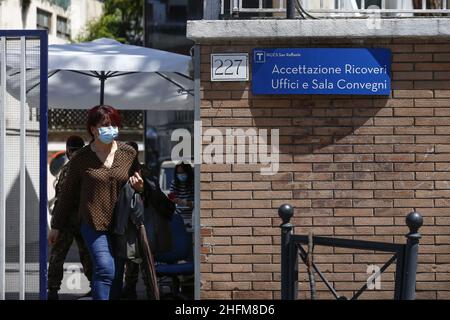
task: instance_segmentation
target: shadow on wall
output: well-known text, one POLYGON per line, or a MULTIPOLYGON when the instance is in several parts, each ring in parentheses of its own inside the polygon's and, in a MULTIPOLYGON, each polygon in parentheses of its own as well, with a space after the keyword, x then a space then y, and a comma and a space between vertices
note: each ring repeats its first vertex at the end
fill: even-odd
POLYGON ((322 154, 345 153, 352 153, 352 144, 372 144, 373 141, 363 127, 373 125, 373 117, 379 113, 386 105, 388 101, 387 97, 369 98, 361 98, 350 96, 305 96, 293 95, 287 98, 276 96, 261 96, 251 101, 250 108, 255 126, 259 129, 279 129, 280 139, 280 154, 293 155, 293 162, 303 162, 301 157, 322 154))
MULTIPOLYGON (((19 173, 14 180, 14 182, 6 198, 6 262, 17 263, 19 260, 19 233, 20 199, 20 178, 19 173)), ((25 198, 26 206, 26 262, 39 262, 39 198, 31 179, 28 170, 26 170, 26 200, 25 198)))
MULTIPOLYGON (((392 109, 385 108, 388 103, 388 98, 379 96, 374 98, 347 96, 295 96, 281 99, 275 96, 259 96, 251 101, 250 111, 253 117, 254 126, 258 129, 279 129, 280 159, 279 172, 273 176, 262 177, 263 180, 275 181, 276 188, 272 183, 272 190, 292 190, 292 202, 302 201, 306 198, 310 199, 311 180, 330 182, 341 180, 373 180, 370 173, 363 169, 353 171, 353 162, 359 162, 375 164, 374 160, 375 146, 374 135, 390 135, 391 131, 386 131, 385 127, 374 126, 376 116, 391 116, 392 109), (369 149, 365 153, 355 153, 355 144, 369 149)), ((312 207, 296 208, 297 218, 303 213, 314 213, 314 215, 334 215, 329 211, 337 207, 349 207, 346 199, 333 199, 321 195, 319 200, 314 196, 312 207), (323 206, 320 201, 332 200, 329 205, 323 206)), ((392 163, 376 163, 380 170, 388 172, 393 170, 392 163)), ((280 200, 280 202, 289 202, 289 200, 280 200)), ((272 145, 269 139, 268 146, 272 145)), ((385 126, 394 125, 390 123, 385 126)))

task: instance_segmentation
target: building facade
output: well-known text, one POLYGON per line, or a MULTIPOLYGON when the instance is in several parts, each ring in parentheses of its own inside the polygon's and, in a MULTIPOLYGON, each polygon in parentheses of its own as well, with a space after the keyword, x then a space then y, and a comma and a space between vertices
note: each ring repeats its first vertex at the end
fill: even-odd
POLYGON ((88 22, 92 21, 101 15, 103 6, 103 0, 30 0, 26 1, 20 0, 4 0, 0 2, 0 29, 44 29, 48 30, 49 38, 49 44, 53 44, 66 43, 77 38, 84 30, 88 22))
MULTIPOLYGON (((418 11, 412 0, 410 8, 393 7, 402 11, 378 11, 375 21, 371 19, 357 1, 352 1, 354 11, 340 14, 336 7, 321 14, 305 6, 305 12, 318 19, 310 19, 304 12, 295 19, 256 19, 259 14, 267 15, 267 11, 255 9, 252 20, 239 19, 238 5, 247 1, 223 1, 232 9, 226 21, 218 18, 228 13, 209 6, 210 19, 188 22, 187 35, 199 45, 200 116, 203 131, 213 128, 225 133, 227 129, 279 129, 280 170, 275 175, 261 176, 259 164, 202 163, 201 170, 200 214, 201 236, 200 296, 205 299, 280 299, 280 223, 278 208, 287 202, 294 207, 295 234, 307 234, 311 231, 316 235, 405 244, 407 230, 405 216, 412 211, 419 211, 425 219, 421 232, 417 278, 417 298, 432 299, 450 299, 450 190, 448 186, 450 158, 450 22, 447 11, 418 11), (384 48, 392 51, 392 89, 389 96, 339 95, 252 95, 252 74, 247 81, 211 82, 211 53, 248 53, 250 67, 254 61, 252 54, 254 48, 384 48)), ((391 256, 370 251, 317 247, 314 252, 316 264, 340 294, 350 298, 368 279, 368 266, 382 266, 391 256)), ((361 299, 391 299, 393 295, 395 266, 391 266, 381 275, 381 286, 363 293, 361 299)), ((305 265, 299 264, 299 299, 310 299, 309 285, 305 265)), ((334 297, 316 275, 318 298, 323 299, 334 297)), ((279 2, 272 14, 279 14, 279 2)), ((448 8, 440 1, 441 9, 448 8)))

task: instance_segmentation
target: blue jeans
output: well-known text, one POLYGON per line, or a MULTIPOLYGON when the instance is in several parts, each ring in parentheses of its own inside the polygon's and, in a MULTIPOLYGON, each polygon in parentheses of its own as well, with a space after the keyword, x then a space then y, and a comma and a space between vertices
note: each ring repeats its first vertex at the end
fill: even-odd
POLYGON ((81 225, 81 233, 91 256, 93 266, 92 287, 92 295, 94 300, 105 300, 120 299, 123 282, 124 264, 126 262, 122 259, 116 259, 113 257, 111 245, 112 244, 110 236, 107 232, 97 231, 90 225, 83 223, 81 225))

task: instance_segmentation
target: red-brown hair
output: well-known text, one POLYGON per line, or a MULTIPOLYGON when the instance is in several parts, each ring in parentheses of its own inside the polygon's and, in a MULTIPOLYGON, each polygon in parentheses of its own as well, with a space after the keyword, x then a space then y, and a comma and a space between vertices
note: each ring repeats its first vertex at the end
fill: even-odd
POLYGON ((112 125, 119 127, 121 126, 121 118, 120 114, 118 110, 108 105, 98 105, 88 110, 87 121, 87 130, 93 139, 93 136, 91 131, 91 127, 95 127, 106 119, 110 120, 112 125))

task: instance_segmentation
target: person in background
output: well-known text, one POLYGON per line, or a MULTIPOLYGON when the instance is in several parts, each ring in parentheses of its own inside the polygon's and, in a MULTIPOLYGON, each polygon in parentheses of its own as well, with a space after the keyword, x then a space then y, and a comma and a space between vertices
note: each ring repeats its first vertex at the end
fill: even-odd
MULTIPOLYGON (((60 235, 52 247, 50 254, 48 272, 48 291, 47 295, 49 300, 58 300, 58 295, 63 277, 64 269, 64 262, 74 240, 76 241, 78 247, 80 259, 83 269, 85 275, 90 282, 92 279, 92 266, 88 250, 80 233, 80 227, 76 220, 72 219, 65 228, 61 230, 60 235)), ((55 192, 56 204, 61 195, 63 186, 65 181, 70 161, 76 152, 84 146, 84 142, 82 138, 78 136, 70 136, 66 141, 66 155, 69 161, 61 168, 55 188, 55 192)), ((76 207, 70 208, 71 212, 71 216, 76 216, 76 207)), ((89 292, 86 296, 90 296, 89 292)))
POLYGON ((78 204, 78 217, 81 222, 80 230, 90 253, 94 269, 92 280, 92 295, 94 300, 120 299, 123 280, 123 260, 114 258, 112 247, 112 237, 110 232, 113 220, 113 214, 119 194, 124 185, 129 182, 133 189, 140 193, 144 193, 144 182, 139 173, 140 167, 135 149, 124 143, 115 141, 118 136, 121 121, 119 112, 113 107, 105 105, 98 105, 89 110, 87 120, 87 130, 92 138, 90 144, 79 151, 72 159, 69 166, 66 180, 64 184, 61 197, 55 207, 51 230, 49 234, 49 244, 54 244, 60 236, 61 231, 68 222, 71 216, 69 210, 78 204))
POLYGON ((170 187, 169 199, 171 199, 177 205, 175 213, 181 215, 188 231, 192 233, 192 213, 194 206, 194 177, 192 168, 190 164, 181 162, 175 166, 175 175, 170 187))

